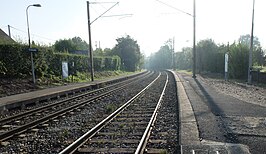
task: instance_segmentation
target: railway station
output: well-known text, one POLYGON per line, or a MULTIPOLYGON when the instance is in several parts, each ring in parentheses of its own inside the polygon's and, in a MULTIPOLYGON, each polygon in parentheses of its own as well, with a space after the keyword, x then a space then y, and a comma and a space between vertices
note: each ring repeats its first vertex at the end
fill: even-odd
MULTIPOLYGON (((111 91, 117 95, 121 93, 118 89, 122 85, 122 90, 131 84, 136 84, 142 80, 147 76, 154 76, 156 79, 149 84, 143 83, 144 88, 129 100, 125 99, 124 104, 119 107, 109 106, 108 113, 103 112, 101 118, 96 116, 95 125, 79 136, 76 141, 66 139, 68 144, 59 142, 67 147, 60 146, 60 153, 70 153, 77 150, 82 153, 90 152, 95 153, 101 152, 108 153, 162 153, 160 152, 192 154, 201 153, 229 154, 227 153, 250 153, 249 148, 241 138, 254 136, 262 137, 266 134, 263 125, 265 114, 265 107, 261 106, 252 106, 235 98, 221 94, 205 84, 201 78, 194 79, 190 76, 172 71, 166 71, 162 72, 145 72, 113 79, 104 80, 82 84, 77 84, 47 89, 0 98, 2 115, 15 111, 13 114, 1 119, 2 129, 0 134, 2 150, 12 147, 17 142, 28 143, 31 137, 42 137, 36 134, 41 134, 43 128, 46 131, 60 127, 60 121, 67 117, 72 117, 76 118, 86 114, 81 112, 91 105, 96 109, 97 102, 102 101, 111 96, 111 91), (162 89, 154 88, 160 91, 151 93, 162 93, 161 96, 145 96, 158 103, 153 108, 150 104, 146 107, 137 103, 145 94, 142 93, 149 90, 153 84, 159 85, 162 84, 162 89), (79 100, 83 97, 86 101, 78 101, 71 106, 60 109, 54 105, 65 106, 67 101, 72 101, 79 100), (28 117, 34 118, 31 121, 19 123, 28 117), (243 121, 249 117, 254 117, 254 119, 243 121), (247 115, 240 115, 239 109, 244 113, 247 115), (168 94, 170 87, 175 89, 168 94), (247 128, 237 127, 244 124, 247 128), (119 148, 122 145, 128 145, 128 148, 123 147, 119 148), (100 93, 95 97, 93 93, 100 93), (53 108, 58 108, 58 109, 52 112, 53 108), (131 138, 132 133, 130 129, 134 130, 131 138), (101 144, 106 145, 101 148, 101 144), (23 112, 15 113, 21 110, 23 112), (104 118, 101 122, 98 120, 104 118), (129 117, 129 121, 125 119, 129 117), (126 122, 124 125, 122 121, 126 122), (163 126, 167 128, 160 128, 163 126), (126 132, 119 132, 122 130, 126 132), (144 134, 140 133, 142 130, 144 134)), ((150 100, 143 100, 141 102, 149 102, 150 100)), ((66 131, 72 129, 65 127, 66 131)), ((258 145, 264 143, 252 143, 258 145)), ((57 142, 55 141, 44 141, 47 142, 57 142)))
POLYGON ((202 1, 194 0, 88 0, 63 0, 52 1, 34 0, 34 2, 1 0, 0 11, 1 16, 0 25, 0 154, 127 154, 266 154, 266 43, 265 0, 206 0, 202 1))

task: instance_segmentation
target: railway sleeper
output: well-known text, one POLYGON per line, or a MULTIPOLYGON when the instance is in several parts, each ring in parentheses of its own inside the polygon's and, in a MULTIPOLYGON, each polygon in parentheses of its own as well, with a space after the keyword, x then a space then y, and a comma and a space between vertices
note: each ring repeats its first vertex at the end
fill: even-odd
POLYGON ((123 154, 121 153, 126 154, 131 154, 135 152, 135 149, 133 148, 79 148, 78 151, 78 153, 115 153, 119 154, 119 153, 123 154))
MULTIPOLYGON (((120 141, 115 141, 107 139, 93 139, 89 141, 88 144, 95 143, 103 143, 101 144, 110 143, 117 143, 120 141)), ((139 140, 133 139, 132 139, 127 139, 122 141, 124 142, 122 143, 135 144, 139 142, 139 140)))

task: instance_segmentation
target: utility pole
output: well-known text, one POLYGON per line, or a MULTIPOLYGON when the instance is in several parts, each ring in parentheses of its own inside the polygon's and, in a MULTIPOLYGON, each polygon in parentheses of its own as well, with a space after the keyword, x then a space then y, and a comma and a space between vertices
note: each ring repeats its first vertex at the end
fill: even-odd
POLYGON ((88 26, 89 40, 89 52, 88 54, 90 58, 90 64, 91 68, 90 66, 91 77, 91 81, 94 81, 94 73, 93 58, 92 50, 91 31, 91 27, 90 16, 89 5, 89 1, 87 1, 87 7, 88 21, 88 26))
MULTIPOLYGON (((91 31, 91 24, 101 17, 115 6, 120 2, 117 2, 103 13, 91 22, 90 19, 90 13, 89 6, 90 2, 88 0, 87 2, 87 9, 88 21, 88 25, 89 41, 89 51, 88 55, 90 56, 90 62, 91 66, 90 70, 91 74, 91 81, 94 81, 94 73, 93 58, 92 50, 91 31)), ((98 2, 93 2, 93 4, 94 4, 98 3, 98 2)), ((100 3, 101 3, 100 1, 99 4, 100 3)))
POLYGON ((252 77, 251 73, 252 69, 252 59, 253 45, 253 37, 254 23, 254 10, 255 0, 253 0, 253 4, 252 17, 252 21, 251 36, 250 46, 249 57, 249 61, 248 76, 248 84, 251 84, 252 82, 252 77))
POLYGON ((10 24, 9 26, 8 24, 8 29, 10 39, 11 37, 10 24))
POLYGON ((193 73, 192 77, 195 78, 196 78, 196 74, 195 76, 196 72, 196 11, 195 0, 193 0, 193 71, 192 69, 193 73))

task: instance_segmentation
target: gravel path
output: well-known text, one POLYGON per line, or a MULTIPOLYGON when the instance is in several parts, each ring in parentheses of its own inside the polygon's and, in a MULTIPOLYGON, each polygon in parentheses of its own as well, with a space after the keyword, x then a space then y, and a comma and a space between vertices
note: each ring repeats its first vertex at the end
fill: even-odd
POLYGON ((259 105, 266 107, 266 88, 256 86, 233 82, 234 81, 228 81, 228 82, 222 79, 212 78, 206 76, 202 76, 198 75, 196 76, 201 79, 203 81, 210 86, 211 86, 216 90, 227 95, 229 95, 243 101, 254 104, 259 105))
POLYGON ((257 154, 266 153, 265 142, 266 144, 265 120, 266 114, 266 89, 260 87, 243 83, 239 83, 231 81, 226 82, 221 78, 204 75, 197 75, 197 80, 195 80, 188 74, 181 73, 185 80, 184 84, 193 108, 193 110, 197 120, 200 136, 205 141, 209 141, 233 143, 247 145, 251 154, 257 154))

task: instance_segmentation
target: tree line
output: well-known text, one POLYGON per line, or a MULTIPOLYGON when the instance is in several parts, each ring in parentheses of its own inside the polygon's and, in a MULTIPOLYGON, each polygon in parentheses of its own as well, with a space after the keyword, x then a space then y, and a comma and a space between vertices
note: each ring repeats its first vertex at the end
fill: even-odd
MULTIPOLYGON (((216 73, 224 73, 224 57, 225 53, 229 53, 229 76, 232 78, 241 79, 245 79, 247 75, 248 71, 248 63, 250 41, 250 35, 241 35, 238 41, 231 44, 217 44, 211 39, 207 39, 199 41, 196 46, 196 73, 203 73, 207 72, 216 73)), ((157 69, 155 68, 166 69, 170 69, 172 68, 186 70, 191 70, 193 62, 192 47, 185 47, 179 52, 174 52, 169 44, 169 40, 161 47, 159 51, 151 55, 146 61, 146 66, 151 69, 157 69)), ((253 70, 261 68, 260 66, 266 66, 266 58, 265 51, 263 50, 257 37, 254 37, 253 48, 253 62, 253 70)))
MULTIPOLYGON (((144 63, 144 58, 143 54, 141 54, 139 45, 138 45, 137 41, 132 38, 128 35, 125 36, 120 38, 116 39, 117 43, 114 48, 110 49, 111 48, 100 49, 102 48, 96 48, 93 52, 93 56, 103 57, 104 56, 119 56, 121 60, 121 69, 127 71, 135 71, 141 68, 144 63)), ((63 52, 67 52, 73 54, 75 54, 80 51, 85 51, 84 54, 88 54, 87 53, 89 46, 89 44, 88 44, 79 37, 74 37, 74 38, 57 40, 53 46, 56 51, 63 52)))
MULTIPOLYGON (((32 47, 40 50, 36 53, 34 53, 35 70, 37 78, 50 78, 54 76, 61 76, 61 66, 63 61, 68 63, 69 68, 71 72, 88 72, 90 66, 88 52, 88 44, 83 40, 79 37, 75 37, 68 39, 61 39, 57 41, 51 46, 43 46, 33 43, 32 42, 32 47)), ((127 35, 128 36, 122 37, 117 39, 117 43, 113 49, 108 48, 104 49, 98 48, 93 51, 94 65, 94 71, 103 71, 108 70, 113 71, 117 70, 128 71, 135 71, 141 68, 144 60, 142 55, 140 52, 140 47, 134 39, 127 35)), ((28 50, 28 45, 20 43, 0 43, 0 76, 3 78, 16 78, 27 77, 31 76, 31 66, 30 53, 28 50)))

